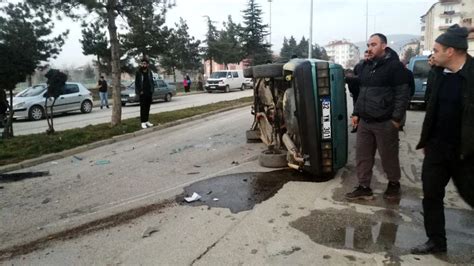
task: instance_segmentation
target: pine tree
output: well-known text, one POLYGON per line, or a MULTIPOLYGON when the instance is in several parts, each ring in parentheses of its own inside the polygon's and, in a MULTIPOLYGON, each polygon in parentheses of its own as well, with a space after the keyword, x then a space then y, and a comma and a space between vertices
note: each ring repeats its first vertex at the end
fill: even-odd
POLYGON ((213 22, 209 16, 207 16, 207 27, 208 29, 206 34, 206 38, 204 42, 206 45, 206 47, 202 49, 204 59, 210 61, 210 70, 211 74, 213 72, 213 68, 212 63, 218 53, 216 45, 217 40, 219 37, 218 31, 217 30, 213 23, 213 22))
POLYGON ((266 30, 267 25, 262 23, 262 11, 259 5, 253 0, 249 0, 247 5, 247 9, 243 10, 243 22, 244 26, 243 30, 242 37, 244 52, 246 58, 250 59, 252 63, 250 64, 255 65, 262 64, 272 60, 272 53, 270 49, 270 44, 265 42, 265 36, 268 34, 266 30))

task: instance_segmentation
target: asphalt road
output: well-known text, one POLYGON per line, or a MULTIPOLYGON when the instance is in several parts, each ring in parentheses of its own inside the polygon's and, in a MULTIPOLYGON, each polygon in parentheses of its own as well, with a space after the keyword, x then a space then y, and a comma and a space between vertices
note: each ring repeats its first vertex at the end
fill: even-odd
POLYGON ((423 154, 413 149, 418 141, 423 111, 409 111, 405 132, 400 134, 400 154, 402 173, 402 200, 393 202, 384 201, 382 197, 387 182, 379 158, 376 158, 372 187, 376 196, 374 201, 347 202, 343 196, 356 185, 354 150, 355 133, 349 135, 349 162, 331 181, 317 183, 309 177, 288 169, 276 170, 264 168, 258 165, 257 156, 265 147, 262 143, 246 144, 245 131, 253 123, 248 107, 234 110, 84 152, 71 157, 21 170, 34 172, 49 171, 50 175, 1 184, 0 197, 0 255, 5 256, 5 249, 16 244, 29 243, 25 246, 13 248, 16 252, 24 250, 25 254, 4 260, 0 257, 0 263, 19 265, 273 265, 401 265, 421 265, 474 264, 474 216, 472 210, 461 200, 452 184, 448 185, 446 195, 446 209, 448 240, 448 254, 437 256, 414 256, 408 253, 411 246, 425 241, 421 203, 422 196, 420 176, 423 154), (202 196, 200 201, 186 204, 183 199, 194 192, 202 196), (96 224, 96 220, 120 213, 96 224), (88 223, 82 228, 70 229, 88 223))
MULTIPOLYGON (((202 93, 173 97, 172 102, 164 102, 160 101, 154 102, 151 106, 150 113, 156 113, 186 108, 188 107, 199 106, 217 102, 236 99, 252 95, 254 90, 246 90, 244 91, 233 91, 229 93, 202 93)), ((111 109, 100 109, 97 105, 90 114, 83 114, 78 111, 63 115, 58 116, 54 118, 54 124, 55 130, 64 130, 74 128, 78 128, 96 124, 110 122, 111 118, 111 109)), ((48 128, 46 120, 35 121, 21 120, 16 120, 13 125, 15 135, 23 135, 35 133, 44 133, 48 128)), ((140 113, 139 104, 128 104, 122 108, 122 119, 135 117, 139 117, 140 113)))

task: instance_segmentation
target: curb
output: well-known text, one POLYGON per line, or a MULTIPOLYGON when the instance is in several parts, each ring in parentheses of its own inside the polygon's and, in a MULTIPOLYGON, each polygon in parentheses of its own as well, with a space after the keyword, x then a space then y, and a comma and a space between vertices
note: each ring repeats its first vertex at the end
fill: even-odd
POLYGON ((18 163, 0 166, 0 174, 23 169, 47 162, 61 159, 83 152, 107 145, 126 140, 136 137, 145 135, 167 128, 183 124, 194 120, 208 117, 216 114, 251 105, 253 103, 251 102, 228 107, 206 113, 189 117, 159 125, 149 128, 140 130, 122 135, 118 135, 111 138, 87 144, 71 149, 55 153, 44 155, 40 157, 26 160, 18 163))

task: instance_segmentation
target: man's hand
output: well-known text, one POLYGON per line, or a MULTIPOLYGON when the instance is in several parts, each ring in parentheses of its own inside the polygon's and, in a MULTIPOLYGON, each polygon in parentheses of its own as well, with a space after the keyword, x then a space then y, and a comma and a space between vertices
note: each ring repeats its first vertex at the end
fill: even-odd
POLYGON ((353 116, 351 117, 352 119, 352 126, 353 128, 357 128, 359 121, 359 117, 357 116, 353 116))
POLYGON ((398 129, 399 129, 401 124, 400 123, 393 120, 391 120, 392 124, 398 129))

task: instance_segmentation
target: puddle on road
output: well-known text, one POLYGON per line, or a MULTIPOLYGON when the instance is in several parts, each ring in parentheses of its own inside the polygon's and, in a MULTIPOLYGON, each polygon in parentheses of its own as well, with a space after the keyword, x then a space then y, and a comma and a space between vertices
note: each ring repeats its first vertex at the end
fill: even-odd
POLYGON ((184 193, 176 197, 177 202, 183 203, 183 198, 196 192, 203 197, 199 201, 191 203, 185 203, 186 205, 197 206, 205 205, 212 207, 229 208, 232 213, 237 213, 242 211, 251 210, 257 204, 270 198, 287 183, 291 181, 306 181, 313 182, 314 178, 310 175, 289 169, 266 172, 260 172, 238 173, 215 177, 194 183, 189 186, 184 188, 184 193), (216 202, 214 199, 218 199, 216 202))
MULTIPOLYGON (((290 223, 292 227, 309 236, 313 242, 333 248, 352 250, 365 253, 375 253, 386 252, 384 264, 400 265, 403 261, 399 256, 410 254, 410 248, 425 241, 424 231, 422 223, 405 222, 396 210, 382 210, 369 214, 358 213, 353 209, 336 210, 336 209, 313 210, 310 215, 298 219, 290 223)), ((472 212, 450 209, 446 211, 448 242, 448 253, 444 255, 436 255, 437 258, 446 262, 457 264, 474 263, 474 228, 472 224, 474 217, 472 212), (458 224, 457 228, 451 228, 452 224, 458 224), (453 217, 457 217, 454 221, 448 222, 453 217)), ((418 256, 421 260, 424 256, 418 256)))

